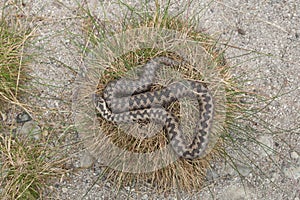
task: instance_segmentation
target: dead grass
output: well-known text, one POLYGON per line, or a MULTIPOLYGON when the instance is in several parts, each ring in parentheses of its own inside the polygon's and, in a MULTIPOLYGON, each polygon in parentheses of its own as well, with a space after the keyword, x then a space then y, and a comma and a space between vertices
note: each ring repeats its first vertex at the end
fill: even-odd
POLYGON ((0 181, 1 192, 0 195, 1 199, 37 199, 43 196, 43 191, 48 185, 48 181, 62 173, 63 171, 58 167, 62 165, 63 160, 55 160, 56 154, 48 143, 50 141, 37 141, 32 138, 26 137, 20 138, 20 135, 17 139, 12 133, 8 135, 1 135, 0 140, 1 159, 0 172, 1 176, 0 181))
MULTIPOLYGON (((105 176, 106 180, 110 181, 118 188, 127 186, 132 187, 143 185, 151 188, 158 192, 169 192, 175 189, 190 192, 201 189, 205 180, 205 176, 211 160, 220 156, 220 149, 222 149, 222 140, 218 138, 214 148, 209 154, 202 158, 193 160, 180 159, 164 168, 152 172, 144 173, 131 173, 114 170, 107 168, 101 176, 105 176)), ((172 29, 187 35, 190 40, 196 41, 203 46, 206 52, 208 52, 215 64, 212 68, 220 75, 226 86, 226 91, 229 91, 224 95, 231 95, 230 98, 235 99, 238 93, 230 93, 237 88, 229 73, 230 68, 226 63, 222 50, 216 48, 217 41, 206 34, 193 29, 190 23, 183 21, 178 17, 173 17, 156 12, 153 14, 155 15, 141 21, 127 24, 125 30, 129 30, 137 28, 152 27, 172 29)), ((126 133, 126 128, 117 126, 100 118, 99 117, 100 126, 105 135, 117 146, 131 152, 148 153, 163 148, 169 143, 165 132, 163 131, 150 138, 140 140, 132 136, 133 130, 138 129, 137 127, 127 129, 131 134, 126 133)), ((161 56, 166 56, 180 62, 184 59, 172 52, 151 48, 149 49, 141 49, 121 56, 107 68, 99 79, 98 94, 104 89, 106 84, 112 80, 119 78, 127 74, 128 71, 137 69, 136 66, 141 66, 154 57, 161 56)), ((189 62, 179 66, 174 69, 180 77, 185 79, 201 81, 209 86, 212 82, 206 82, 204 75, 199 70, 195 70, 195 66, 189 62)), ((101 146, 97 151, 108 152, 111 144, 103 145, 103 136, 99 136, 98 141, 101 146)), ((168 109, 177 114, 180 119, 180 106, 177 102, 170 105, 168 109)), ((89 30, 92 31, 87 34, 93 42, 97 45, 97 41, 99 30, 89 30)), ((225 127, 217 127, 215 135, 220 136, 225 127)), ((237 100, 229 106, 235 108, 239 105, 237 100)), ((167 80, 160 80, 163 86, 170 78, 166 76, 167 80)), ((97 24, 92 27, 101 27, 97 24)), ((98 20, 90 20, 96 23, 98 20)))
POLYGON ((26 72, 28 68, 26 66, 28 62, 27 57, 24 52, 25 43, 29 40, 33 33, 29 30, 20 30, 20 27, 18 27, 16 22, 17 18, 9 20, 3 18, 0 22, 0 85, 0 102, 2 107, 4 102, 9 103, 17 103, 18 96, 22 91, 24 83, 28 77, 26 72))
POLYGON ((0 113, 2 118, 0 128, 0 198, 4 200, 15 199, 38 199, 42 197, 43 190, 47 185, 47 180, 64 172, 58 167, 61 166, 62 160, 57 158, 57 149, 50 145, 51 134, 44 135, 46 130, 40 130, 39 135, 41 135, 40 139, 34 139, 31 135, 31 130, 24 134, 19 134, 15 120, 11 122, 6 119, 8 111, 15 111, 20 109, 27 110, 28 107, 25 102, 22 102, 22 96, 26 95, 30 88, 26 88, 26 82, 30 79, 28 74, 31 55, 26 54, 24 49, 29 45, 34 33, 34 31, 26 27, 26 20, 19 13, 18 8, 18 4, 11 3, 10 6, 5 6, 2 10, 2 17, 0 20, 0 113))

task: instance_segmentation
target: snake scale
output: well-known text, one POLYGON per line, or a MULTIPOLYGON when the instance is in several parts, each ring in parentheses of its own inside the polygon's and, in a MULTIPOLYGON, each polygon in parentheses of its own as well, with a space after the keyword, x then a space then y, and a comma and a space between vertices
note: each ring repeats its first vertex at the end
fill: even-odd
POLYGON ((102 96, 95 94, 93 96, 93 101, 96 108, 102 117, 108 121, 119 123, 127 123, 136 122, 140 120, 152 120, 162 124, 167 132, 169 141, 173 149, 178 156, 188 159, 195 159, 201 156, 207 147, 210 128, 212 124, 214 108, 212 97, 207 87, 198 81, 192 80, 177 81, 159 90, 149 91, 155 82, 156 72, 161 66, 174 66, 179 64, 170 58, 162 57, 156 57, 146 63, 142 68, 142 72, 137 80, 127 79, 123 78, 109 82, 104 89, 102 96), (178 119, 171 113, 166 110, 163 106, 168 105, 172 102, 180 99, 184 97, 189 97, 197 99, 199 107, 199 117, 196 130, 191 144, 187 144, 183 136, 183 132, 178 119))

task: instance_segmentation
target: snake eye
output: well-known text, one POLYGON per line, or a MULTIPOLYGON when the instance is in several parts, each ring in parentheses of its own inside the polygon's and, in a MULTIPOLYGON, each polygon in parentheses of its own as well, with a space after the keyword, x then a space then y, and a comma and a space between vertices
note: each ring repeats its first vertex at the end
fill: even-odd
POLYGON ((98 98, 98 102, 101 104, 104 104, 105 102, 103 98, 98 98))

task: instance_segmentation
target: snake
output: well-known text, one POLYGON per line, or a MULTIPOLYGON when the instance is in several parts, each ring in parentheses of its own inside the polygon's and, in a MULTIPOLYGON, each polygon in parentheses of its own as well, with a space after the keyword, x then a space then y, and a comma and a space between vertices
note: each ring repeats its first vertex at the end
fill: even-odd
POLYGON ((152 120, 156 123, 160 123, 167 133, 167 137, 172 148, 178 156, 187 159, 196 159, 203 155, 209 143, 209 136, 214 114, 214 108, 213 99, 207 86, 201 82, 196 80, 184 80, 176 81, 158 90, 151 90, 157 78, 157 69, 164 67, 170 67, 178 65, 180 63, 166 56, 160 56, 151 59, 141 68, 141 72, 137 79, 120 78, 108 82, 103 90, 102 94, 94 93, 92 98, 97 111, 105 120, 116 123, 128 123, 137 122, 140 120, 152 120), (165 108, 173 102, 179 100, 185 97, 197 99, 199 114, 197 114, 197 122, 192 141, 189 143, 185 140, 179 119, 165 108))

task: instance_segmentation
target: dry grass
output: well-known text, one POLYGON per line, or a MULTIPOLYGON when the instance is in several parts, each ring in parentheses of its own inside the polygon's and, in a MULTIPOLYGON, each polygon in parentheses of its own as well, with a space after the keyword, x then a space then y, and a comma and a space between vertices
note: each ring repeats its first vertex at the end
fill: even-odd
MULTIPOLYGON (((107 168, 102 175, 109 181, 115 184, 115 187, 120 188, 125 186, 136 187, 143 185, 159 192, 166 192, 175 189, 190 192, 201 189, 205 180, 205 176, 211 160, 219 157, 222 147, 222 140, 215 138, 216 142, 213 149, 204 157, 196 160, 187 160, 182 158, 164 168, 152 172, 144 173, 132 173, 119 171, 107 168)), ((206 34, 193 29, 191 23, 180 20, 180 17, 173 17, 156 12, 155 11, 154 15, 140 21, 129 22, 124 29, 127 30, 149 27, 173 29, 186 35, 188 39, 196 41, 201 45, 210 56, 214 65, 207 67, 219 74, 223 82, 218 84, 225 84, 226 92, 224 95, 230 95, 230 99, 236 99, 229 105, 219 105, 219 108, 230 107, 233 115, 235 110, 239 108, 237 93, 231 91, 236 90, 236 86, 229 73, 230 67, 227 65, 223 55, 224 52, 216 48, 217 41, 206 34)), ((99 118, 100 126, 105 136, 104 140, 102 134, 96 139, 94 152, 96 151, 95 155, 110 151, 110 143, 104 142, 108 137, 112 143, 121 148, 131 152, 148 153, 163 148, 169 143, 165 132, 161 131, 154 136, 146 139, 139 139, 134 137, 134 131, 138 130, 138 124, 130 127, 118 126, 99 118)), ((103 73, 99 79, 99 83, 97 88, 99 94, 104 89, 106 84, 111 81, 126 75, 128 71, 138 69, 137 66, 141 66, 154 57, 161 56, 166 56, 180 62, 184 60, 182 57, 166 50, 160 50, 153 48, 136 50, 123 55, 116 59, 103 73)), ((205 67, 201 66, 201 70, 204 69, 204 74, 200 72, 192 63, 185 63, 174 68, 175 74, 164 76, 158 81, 162 85, 169 84, 168 80, 178 78, 177 75, 181 78, 200 81, 206 84, 210 87, 213 81, 204 79, 205 67)), ((89 42, 97 44, 97 40, 101 42, 98 33, 102 31, 95 29, 87 34, 90 38, 89 42)), ((180 113, 180 105, 176 102, 169 106, 169 110, 177 114, 177 118, 181 118, 180 113)), ((214 135, 219 137, 227 127, 216 127, 214 135)), ((153 130, 152 126, 148 124, 148 130, 153 130)), ((222 110, 216 115, 223 115, 222 110)), ((101 27, 97 24, 92 27, 101 27)), ((136 76, 133 73, 128 76, 136 76)), ((138 165, 136 171, 140 171, 138 165)), ((228 122, 233 119, 227 118, 228 122)), ((140 166, 141 171, 144 166, 140 166)), ((96 20, 90 20, 96 23, 96 20)), ((213 91, 218 93, 217 89, 213 91)), ((135 188, 136 192, 139 189, 135 188)))
POLYGON ((19 27, 17 27, 13 20, 2 19, 0 22, 0 84, 0 98, 1 106, 3 106, 3 103, 17 103, 18 95, 22 92, 22 88, 23 84, 28 77, 26 74, 26 66, 25 68, 27 62, 25 57, 24 48, 25 44, 31 36, 31 32, 27 30, 19 30, 19 27))
POLYGON ((13 137, 13 133, 8 135, 1 135, 0 140, 1 159, 0 172, 1 176, 0 181, 0 185, 1 191, 0 195, 1 199, 37 199, 43 196, 43 192, 49 180, 63 172, 58 166, 62 165, 63 160, 55 160, 56 154, 48 143, 50 141, 37 141, 32 138, 26 137, 13 137))
POLYGON ((61 174, 64 170, 59 170, 62 160, 57 159, 56 149, 50 145, 50 137, 52 134, 45 134, 46 130, 41 129, 38 134, 42 136, 38 139, 34 139, 31 135, 32 130, 28 130, 28 133, 18 134, 17 125, 15 121, 11 121, 6 119, 8 111, 14 112, 20 109, 27 110, 28 106, 20 100, 30 89, 25 86, 29 78, 28 74, 30 61, 30 56, 23 51, 29 45, 34 33, 35 32, 26 27, 26 20, 19 15, 18 10, 18 4, 11 4, 2 10, 2 17, 0 20, 0 113, 2 118, 0 128, 0 199, 6 200, 13 199, 38 199, 42 197, 43 189, 47 186, 46 182, 53 177, 61 174))

